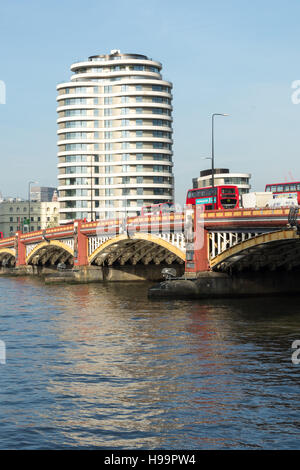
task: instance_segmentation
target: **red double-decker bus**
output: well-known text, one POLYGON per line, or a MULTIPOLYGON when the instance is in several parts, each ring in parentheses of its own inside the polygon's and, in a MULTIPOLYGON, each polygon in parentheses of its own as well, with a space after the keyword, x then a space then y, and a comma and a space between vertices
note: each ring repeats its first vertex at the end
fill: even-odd
POLYGON ((289 182, 283 183, 267 184, 265 188, 265 192, 269 192, 273 193, 273 199, 279 202, 281 198, 284 206, 287 201, 294 201, 296 205, 300 205, 300 182, 289 182))
POLYGON ((188 190, 186 201, 186 204, 197 205, 199 204, 204 206, 204 210, 208 210, 231 209, 239 207, 239 194, 237 186, 223 185, 219 185, 221 186, 198 188, 188 190))

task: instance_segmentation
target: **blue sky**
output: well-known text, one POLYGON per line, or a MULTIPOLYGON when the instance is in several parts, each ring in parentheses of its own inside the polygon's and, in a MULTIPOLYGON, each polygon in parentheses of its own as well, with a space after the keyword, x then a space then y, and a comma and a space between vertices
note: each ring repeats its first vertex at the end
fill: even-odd
POLYGON ((68 0, 47 2, 13 0, 9 2, 0 2, 0 79, 6 83, 6 105, 0 105, 0 147, 1 165, 0 190, 5 195, 26 197, 28 180, 36 180, 45 185, 57 185, 56 108, 56 85, 70 78, 70 66, 72 62, 86 58, 91 55, 106 53, 113 49, 144 54, 163 63, 163 77, 173 82, 174 130, 174 170, 177 201, 182 203, 193 178, 211 163, 200 158, 211 153, 211 113, 229 113, 231 117, 217 118, 215 132, 215 166, 252 173, 252 186, 254 190, 263 190, 266 183, 288 179, 300 180, 300 106, 292 103, 292 82, 300 79, 300 35, 299 30, 300 2, 296 0, 283 1, 209 0, 152 0, 147 2, 142 0, 88 1, 68 0))

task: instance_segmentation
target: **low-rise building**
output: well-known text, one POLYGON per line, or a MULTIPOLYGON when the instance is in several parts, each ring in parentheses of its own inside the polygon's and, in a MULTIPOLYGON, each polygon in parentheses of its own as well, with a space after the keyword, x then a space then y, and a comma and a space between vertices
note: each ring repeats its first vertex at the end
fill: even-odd
POLYGON ((41 207, 41 229, 47 228, 54 227, 59 225, 59 202, 57 201, 53 201, 49 202, 42 202, 40 203, 41 207))
MULTIPOLYGON (((251 173, 230 173, 229 169, 224 169, 216 168, 214 171, 214 186, 225 185, 233 185, 237 186, 239 190, 240 198, 241 199, 242 194, 248 193, 251 187, 250 183, 251 173)), ((200 176, 196 178, 193 178, 193 188, 200 188, 205 187, 212 186, 212 170, 210 169, 200 171, 200 176)))
POLYGON ((0 203, 0 232, 2 232, 4 237, 8 237, 14 235, 18 230, 25 232, 39 230, 59 225, 59 205, 58 201, 44 202, 40 202, 26 201, 18 199, 9 199, 0 203))
POLYGON ((36 186, 32 186, 30 192, 30 197, 31 201, 42 202, 51 202, 56 192, 57 194, 57 188, 52 187, 36 186))

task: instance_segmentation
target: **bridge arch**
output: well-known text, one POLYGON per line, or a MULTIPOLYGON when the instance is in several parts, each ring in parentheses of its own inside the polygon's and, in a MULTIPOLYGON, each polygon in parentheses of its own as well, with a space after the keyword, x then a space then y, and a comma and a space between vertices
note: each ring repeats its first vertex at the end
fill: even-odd
POLYGON ((165 263, 170 265, 174 263, 182 265, 185 261, 185 252, 170 242, 156 235, 145 233, 136 233, 130 237, 126 234, 122 234, 108 240, 101 244, 89 257, 89 264, 102 265, 109 265, 107 266, 117 265, 122 266, 126 264, 134 265, 139 264, 147 265, 150 264, 160 264, 165 263))
POLYGON ((236 244, 225 250, 210 260, 210 266, 213 271, 217 271, 226 272, 234 270, 241 271, 246 269, 257 270, 265 269, 274 270, 281 268, 289 270, 300 266, 300 236, 294 229, 285 229, 277 231, 261 234, 249 239, 236 244))
POLYGON ((36 245, 30 252, 26 258, 26 264, 39 265, 56 265, 59 263, 63 263, 73 265, 74 251, 73 249, 64 243, 57 240, 52 240, 50 241, 44 241, 36 245))
POLYGON ((15 249, 5 248, 1 248, 0 251, 0 266, 5 266, 10 267, 15 266, 16 259, 15 258, 16 256, 15 249))

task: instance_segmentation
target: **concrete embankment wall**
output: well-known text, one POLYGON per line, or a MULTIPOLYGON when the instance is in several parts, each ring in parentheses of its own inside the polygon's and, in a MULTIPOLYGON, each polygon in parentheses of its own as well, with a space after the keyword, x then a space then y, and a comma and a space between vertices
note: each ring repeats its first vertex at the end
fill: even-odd
MULTIPOLYGON (((165 265, 127 265, 125 266, 105 266, 101 267, 91 266, 87 266, 75 271, 75 279, 82 282, 103 281, 142 281, 146 280, 153 281, 158 281, 163 279, 161 273, 161 272, 165 265)), ((177 276, 181 276, 184 272, 184 265, 176 265, 177 276)))
POLYGON ((212 272, 200 273, 196 279, 181 279, 165 281, 149 289, 149 297, 157 297, 190 299, 235 297, 267 295, 290 294, 300 294, 300 272, 273 271, 275 272, 254 272, 241 274, 237 276, 230 276, 226 274, 212 272))
MULTIPOLYGON (((47 283, 60 283, 64 282, 85 283, 90 282, 117 281, 121 282, 132 281, 162 281, 162 277, 161 272, 164 267, 171 267, 168 265, 140 265, 113 266, 86 266, 78 267, 61 271, 57 270, 56 266, 51 267, 43 266, 24 266, 13 268, 8 268, 4 267, 0 268, 0 276, 24 276, 28 275, 41 277, 47 283)), ((182 276, 184 272, 184 265, 172 265, 176 270, 178 276, 182 276)))

